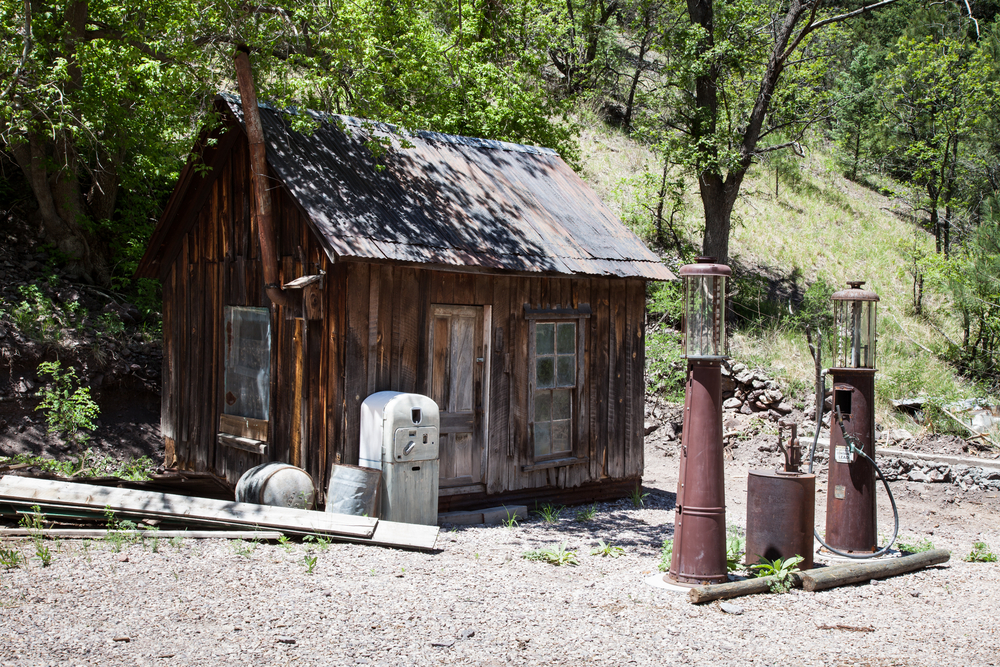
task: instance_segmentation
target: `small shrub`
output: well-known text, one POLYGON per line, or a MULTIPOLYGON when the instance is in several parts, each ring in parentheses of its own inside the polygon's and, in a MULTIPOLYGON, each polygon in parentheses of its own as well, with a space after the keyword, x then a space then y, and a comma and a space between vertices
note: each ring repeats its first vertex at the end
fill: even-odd
POLYGON ((7 570, 19 568, 23 561, 23 558, 21 554, 17 549, 9 548, 11 549, 0 547, 0 566, 7 570))
POLYGON ((934 545, 929 539, 925 538, 918 539, 916 538, 903 538, 901 537, 896 539, 896 547, 902 552, 912 554, 925 552, 934 549, 934 545))
POLYGON ((104 539, 111 547, 113 552, 117 553, 121 551, 123 547, 126 543, 132 543, 140 539, 137 534, 138 527, 136 523, 130 520, 119 520, 114 511, 110 506, 105 506, 104 513, 106 520, 107 533, 104 539))
POLYGON ((592 505, 578 510, 575 515, 574 520, 578 522, 584 522, 592 520, 596 514, 596 505, 592 505))
POLYGON ((607 557, 616 558, 624 554, 625 552, 624 548, 607 543, 600 539, 597 546, 590 551, 591 555, 599 555, 603 557, 607 557))
POLYGON ((963 558, 964 561, 969 562, 997 562, 998 558, 990 549, 986 543, 981 541, 973 542, 973 546, 971 552, 963 558))
POLYGON ((660 395, 666 400, 674 402, 683 401, 686 376, 686 363, 683 352, 681 334, 668 328, 652 332, 646 339, 646 384, 648 393, 660 395))
POLYGON ((792 588, 792 575, 800 571, 797 566, 805 559, 801 556, 796 555, 785 559, 779 558, 771 561, 763 557, 759 563, 749 568, 757 577, 774 577, 768 588, 774 593, 786 593, 792 588))
POLYGON ((661 549, 660 560, 658 566, 659 571, 664 572, 668 572, 672 561, 673 540, 670 538, 665 538, 662 544, 661 549))
POLYGON ((527 551, 522 554, 523 559, 543 561, 557 566, 566 565, 574 566, 579 564, 575 551, 566 549, 566 543, 564 542, 557 547, 527 551))
POLYGON ((651 494, 642 491, 642 487, 637 485, 632 491, 629 496, 632 503, 635 508, 640 508, 645 506, 645 499, 651 494))
POLYGON ((745 554, 745 547, 746 543, 744 531, 735 526, 730 526, 727 530, 727 538, 726 542, 727 554, 726 558, 727 566, 727 570, 731 572, 743 569, 742 560, 745 554))
POLYGON ((39 375, 51 375, 52 383, 45 386, 41 391, 42 400, 36 409, 44 411, 49 433, 59 433, 68 441, 74 444, 86 443, 90 435, 84 430, 94 430, 96 426, 93 421, 99 414, 99 406, 91 397, 89 388, 76 387, 77 381, 76 371, 71 367, 62 372, 60 361, 41 363, 38 368, 39 375))
POLYGON ((37 285, 23 285, 18 288, 23 300, 13 309, 12 318, 17 326, 28 338, 37 342, 49 343, 57 341, 61 336, 61 328, 65 324, 62 320, 63 316, 60 310, 49 297, 45 295, 37 285))
POLYGON ((549 503, 547 503, 539 508, 536 507, 535 513, 539 515, 545 523, 556 523, 558 520, 564 508, 561 506, 555 506, 549 503))
POLYGON ((319 556, 311 555, 304 555, 304 565, 306 568, 306 574, 312 574, 316 565, 319 556))
POLYGON ((116 336, 120 335, 124 332, 125 328, 120 316, 115 312, 104 312, 99 318, 99 324, 101 329, 106 333, 112 336, 116 336))

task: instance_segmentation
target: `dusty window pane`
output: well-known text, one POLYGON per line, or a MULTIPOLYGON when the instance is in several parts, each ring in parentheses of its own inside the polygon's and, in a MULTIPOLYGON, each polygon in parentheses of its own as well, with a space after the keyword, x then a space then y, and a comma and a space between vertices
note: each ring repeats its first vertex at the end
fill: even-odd
POLYGON ((557 386, 575 386, 575 372, 576 360, 575 356, 559 356, 557 359, 557 386))
POLYGON ((555 380, 554 357, 543 357, 536 360, 536 386, 539 388, 549 388, 555 386, 555 380))
POLYGON ((571 450, 570 441, 570 423, 568 419, 563 421, 553 421, 551 431, 551 453, 563 452, 567 452, 571 450))
POLYGON ((557 352, 560 354, 571 354, 576 352, 576 335, 575 331, 576 327, 575 323, 561 323, 557 325, 557 352))
POLYGON ((551 453, 550 422, 534 424, 534 435, 535 457, 545 456, 551 453))
POLYGON ((569 419, 571 416, 571 391, 567 390, 557 390, 552 392, 552 408, 551 412, 553 420, 562 419, 569 419))
POLYGON ((535 392, 534 418, 536 422, 550 421, 551 417, 551 409, 552 399, 550 391, 535 392))
POLYGON ((554 353, 554 344, 555 324, 538 324, 536 327, 536 354, 541 355, 550 355, 554 353))
POLYGON ((224 413, 257 419, 268 419, 270 371, 270 311, 264 308, 225 307, 225 343, 224 413))

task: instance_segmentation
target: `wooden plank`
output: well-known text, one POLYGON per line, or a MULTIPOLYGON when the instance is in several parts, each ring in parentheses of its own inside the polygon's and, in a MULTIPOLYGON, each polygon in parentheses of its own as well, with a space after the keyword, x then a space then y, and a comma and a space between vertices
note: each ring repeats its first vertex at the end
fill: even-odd
POLYGON ((434 550, 439 530, 438 526, 430 526, 395 522, 379 520, 370 540, 344 540, 375 544, 379 546, 421 550, 434 550))
POLYGON ((528 327, 523 315, 523 305, 529 300, 529 279, 517 278, 511 281, 510 311, 508 325, 510 331, 511 361, 509 419, 509 430, 513 445, 512 450, 514 454, 511 469, 511 476, 506 488, 512 490, 523 487, 525 480, 518 466, 532 461, 532 455, 530 451, 531 441, 529 434, 528 414, 529 388, 528 327))
POLYGON ((378 337, 381 289, 381 267, 375 263, 370 266, 367 342, 366 348, 367 358, 367 395, 370 395, 376 391, 378 370, 378 337))
POLYGON ((325 429, 326 403, 322 400, 325 393, 325 371, 323 363, 323 334, 321 321, 307 321, 305 325, 307 384, 306 436, 307 470, 320 490, 326 489, 325 441, 324 437, 325 429))
POLYGON ((28 537, 40 533, 45 537, 53 539, 105 539, 110 535, 118 535, 135 539, 168 539, 177 538, 200 539, 238 539, 260 541, 275 541, 282 537, 284 533, 277 531, 258 531, 246 530, 242 531, 222 530, 166 530, 158 529, 124 530, 66 528, 57 529, 49 528, 38 530, 20 528, 0 528, 0 537, 28 537))
POLYGON ((303 428, 306 415, 305 407, 306 377, 305 360, 306 360, 304 320, 297 317, 290 328, 292 332, 293 363, 292 402, 292 413, 289 428, 289 456, 288 460, 292 465, 304 468, 303 455, 305 444, 303 440, 303 428))
POLYGON ((219 414, 219 431, 223 433, 249 438, 266 442, 267 438, 268 424, 267 420, 261 420, 232 415, 219 414))
POLYGON ((625 439, 626 433, 625 410, 625 401, 627 394, 626 376, 627 370, 626 322, 627 316, 626 289, 625 280, 613 279, 610 284, 609 300, 610 310, 609 382, 610 390, 608 406, 607 474, 617 479, 623 477, 625 469, 625 439))
POLYGON ((573 466, 583 466, 588 463, 587 457, 565 457, 567 458, 553 459, 522 466, 522 472, 528 472, 573 466))
POLYGON ((464 273, 454 274, 454 290, 452 298, 452 302, 456 304, 471 305, 474 301, 475 286, 474 285, 474 278, 472 274, 464 273))
POLYGON ((207 446, 204 429, 205 407, 204 383, 206 363, 205 352, 205 340, 207 336, 204 313, 206 297, 203 265, 199 260, 200 251, 196 234, 202 222, 192 230, 190 281, 187 297, 190 304, 189 344, 190 354, 190 371, 187 399, 190 403, 190 437, 189 441, 193 456, 195 469, 203 472, 208 469, 207 446))
POLYGON ((629 407, 626 413, 628 432, 626 443, 626 456, 625 475, 629 477, 642 475, 644 467, 644 411, 645 389, 644 373, 645 367, 645 280, 629 279, 627 286, 629 291, 628 300, 628 315, 629 329, 627 333, 630 347, 627 361, 630 370, 628 378, 628 397, 629 407))
POLYGON ((174 285, 176 278, 176 268, 172 267, 162 287, 163 301, 162 311, 163 357, 161 376, 161 434, 165 442, 164 462, 166 466, 173 466, 176 459, 176 453, 174 445, 176 436, 176 392, 174 384, 176 380, 178 370, 176 357, 177 341, 174 332, 176 327, 175 316, 175 298, 174 285))
POLYGON ((324 321, 325 329, 323 348, 327 357, 324 366, 327 372, 325 401, 323 405, 326 416, 326 463, 324 467, 324 475, 330 464, 342 462, 345 413, 343 380, 344 374, 344 325, 346 296, 345 267, 341 265, 332 265, 327 272, 327 316, 324 321))
POLYGON ((603 279, 593 279, 591 305, 593 313, 591 320, 591 376, 594 380, 591 395, 590 428, 592 457, 591 464, 591 479, 598 480, 607 475, 606 464, 607 460, 608 426, 607 418, 610 383, 610 303, 610 280, 603 279))
MULTIPOLYGON (((578 364, 578 371, 581 375, 578 385, 577 405, 578 411, 576 440, 574 444, 574 451, 577 456, 589 458, 594 456, 590 434, 591 428, 591 419, 590 412, 592 408, 591 395, 594 389, 591 360, 593 346, 591 325, 593 319, 586 319, 579 323, 580 346, 578 364)), ((584 305, 589 307, 590 297, 590 279, 574 279, 570 285, 569 305, 574 308, 584 305)), ((571 477, 569 485, 576 486, 590 479, 595 479, 589 466, 573 468, 569 473, 571 477)))
POLYGON ((369 289, 370 263, 349 263, 347 272, 346 305, 347 314, 344 361, 345 391, 345 434, 344 451, 342 463, 357 465, 359 460, 360 432, 360 408, 363 401, 367 396, 368 380, 367 365, 368 361, 367 348, 369 329, 368 325, 370 293, 369 289))
POLYGON ((405 392, 416 392, 416 383, 421 325, 418 318, 420 309, 419 282, 417 271, 413 269, 403 269, 396 272, 398 276, 397 287, 398 295, 395 300, 394 309, 392 347, 392 369, 391 388, 405 392))
POLYGON ((217 500, 177 495, 29 478, 6 476, 0 479, 0 498, 25 502, 50 502, 66 505, 92 508, 102 512, 107 506, 116 511, 162 516, 178 516, 190 519, 207 519, 239 525, 257 526, 360 537, 372 537, 377 521, 372 518, 217 500))
POLYGON ((217 436, 218 443, 226 447, 243 451, 262 456, 266 455, 268 447, 266 442, 250 438, 220 433, 217 436))
POLYGON ((376 354, 375 391, 392 390, 392 367, 393 335, 396 324, 393 319, 396 297, 395 291, 394 268, 390 265, 384 265, 379 269, 381 278, 376 345, 376 354))
POLYGON ((510 296, 510 278, 497 276, 493 281, 492 308, 494 324, 492 328, 492 339, 489 382, 490 388, 489 422, 487 456, 487 492, 491 494, 498 493, 507 488, 510 446, 509 439, 509 375, 506 370, 504 361, 507 354, 507 343, 505 337, 509 330, 510 296))

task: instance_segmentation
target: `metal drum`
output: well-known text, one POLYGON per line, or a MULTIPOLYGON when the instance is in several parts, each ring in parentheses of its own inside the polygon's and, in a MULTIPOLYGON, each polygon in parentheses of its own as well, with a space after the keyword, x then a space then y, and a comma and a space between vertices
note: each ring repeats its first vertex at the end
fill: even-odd
POLYGON ((265 505, 303 509, 313 509, 315 505, 315 489, 312 477, 304 470, 286 463, 270 462, 250 469, 241 476, 236 487, 236 501, 265 505))
POLYGON ((748 478, 747 494, 746 561, 748 565, 756 564, 761 557, 771 560, 799 555, 805 558, 798 568, 810 570, 813 566, 813 549, 815 498, 815 474, 787 473, 768 470, 750 470, 748 478))

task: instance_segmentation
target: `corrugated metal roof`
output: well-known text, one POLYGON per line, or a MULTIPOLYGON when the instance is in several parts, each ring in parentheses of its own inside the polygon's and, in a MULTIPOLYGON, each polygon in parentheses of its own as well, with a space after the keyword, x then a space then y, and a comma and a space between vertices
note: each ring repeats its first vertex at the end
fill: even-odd
MULTIPOLYGON (((310 218, 331 256, 566 274, 602 275, 667 280, 675 277, 609 209, 553 150, 428 132, 402 134, 385 124, 306 112, 321 124, 311 136, 290 129, 288 115, 261 103, 260 108, 269 165, 310 218), (373 139, 388 140, 392 146, 378 158, 365 144, 373 139)), ((219 99, 242 124, 242 110, 237 97, 222 95, 219 99)))

